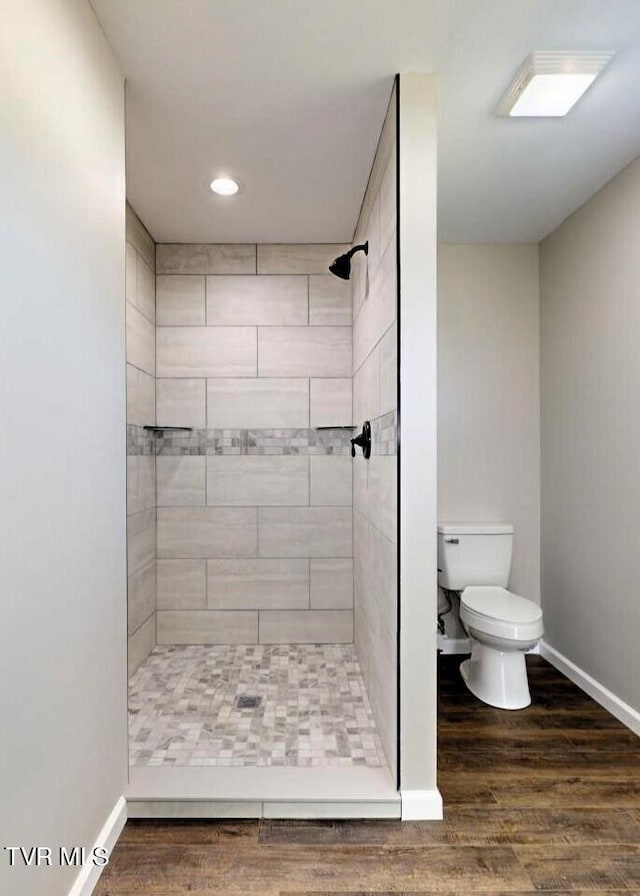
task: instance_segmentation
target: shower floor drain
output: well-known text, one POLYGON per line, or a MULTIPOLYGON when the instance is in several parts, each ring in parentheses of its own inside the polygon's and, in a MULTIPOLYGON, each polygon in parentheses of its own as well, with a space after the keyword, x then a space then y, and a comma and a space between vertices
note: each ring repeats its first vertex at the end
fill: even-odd
POLYGON ((239 709, 259 709, 262 703, 262 697, 254 695, 239 695, 235 701, 235 707, 239 709))

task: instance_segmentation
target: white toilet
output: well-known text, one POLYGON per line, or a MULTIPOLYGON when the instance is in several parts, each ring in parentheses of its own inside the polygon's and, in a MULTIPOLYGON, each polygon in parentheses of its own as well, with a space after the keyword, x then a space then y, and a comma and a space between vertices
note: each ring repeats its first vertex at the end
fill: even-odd
POLYGON ((525 661, 525 652, 535 646, 543 634, 542 610, 532 601, 506 590, 510 574, 513 540, 513 526, 505 524, 451 524, 438 525, 438 584, 449 591, 460 592, 460 618, 468 632, 472 646, 471 657, 461 664, 460 671, 469 690, 482 701, 494 707, 513 710, 525 708, 531 703, 525 661))

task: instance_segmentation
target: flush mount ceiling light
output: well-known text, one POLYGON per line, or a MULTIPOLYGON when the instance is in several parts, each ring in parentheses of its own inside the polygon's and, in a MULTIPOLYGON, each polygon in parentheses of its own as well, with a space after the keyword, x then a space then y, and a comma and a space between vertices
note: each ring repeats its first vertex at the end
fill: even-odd
POLYGON ((230 177, 224 176, 215 178, 211 183, 209 188, 218 195, 225 196, 230 196, 234 195, 239 191, 240 187, 239 183, 230 177))
POLYGON ((560 117, 567 114, 613 57, 613 52, 559 52, 533 52, 525 61, 496 109, 496 115, 514 117, 560 117))

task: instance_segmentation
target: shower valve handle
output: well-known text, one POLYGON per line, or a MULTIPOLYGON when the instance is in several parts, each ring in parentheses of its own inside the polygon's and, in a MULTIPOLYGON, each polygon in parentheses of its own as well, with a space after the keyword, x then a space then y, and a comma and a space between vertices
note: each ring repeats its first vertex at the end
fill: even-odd
POLYGON ((365 421, 363 425, 362 432, 357 436, 351 440, 351 455, 354 459, 356 455, 356 446, 359 446, 362 450, 364 458, 369 460, 371 453, 371 426, 369 421, 365 421))

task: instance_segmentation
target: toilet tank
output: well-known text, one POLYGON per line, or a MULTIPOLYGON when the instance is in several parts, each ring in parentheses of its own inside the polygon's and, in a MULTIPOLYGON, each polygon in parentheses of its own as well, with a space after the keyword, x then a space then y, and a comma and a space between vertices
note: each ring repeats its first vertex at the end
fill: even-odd
POLYGON ((506 587, 509 580, 512 556, 513 534, 513 526, 508 524, 476 524, 448 523, 438 525, 437 535, 438 549, 438 584, 450 590, 461 591, 468 586, 477 585, 492 585, 506 587))

